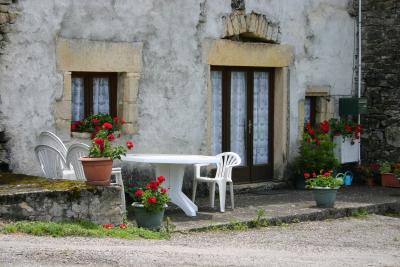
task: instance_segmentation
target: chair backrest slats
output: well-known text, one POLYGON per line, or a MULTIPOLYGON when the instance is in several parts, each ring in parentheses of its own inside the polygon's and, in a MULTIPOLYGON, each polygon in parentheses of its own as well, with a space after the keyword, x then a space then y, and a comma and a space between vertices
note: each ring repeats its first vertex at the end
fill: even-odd
POLYGON ((52 179, 62 178, 63 172, 63 166, 66 166, 66 161, 64 156, 55 148, 51 146, 47 145, 39 145, 35 147, 35 153, 38 160, 44 173, 45 177, 52 179))
POLYGON ((236 166, 240 165, 241 161, 240 156, 237 154, 233 152, 226 152, 216 155, 221 158, 220 162, 217 165, 216 177, 221 177, 228 181, 232 181, 232 168, 236 166))
POLYGON ((79 159, 84 156, 88 156, 89 152, 89 146, 85 144, 79 143, 75 144, 73 144, 68 148, 66 160, 67 166, 72 165, 75 173, 76 179, 79 180, 85 181, 86 180, 83 169, 81 161, 79 159))
POLYGON ((57 135, 53 133, 48 131, 43 131, 45 132, 41 132, 39 136, 39 144, 42 145, 47 145, 52 147, 58 150, 64 157, 65 158, 67 153, 67 149, 63 142, 62 141, 57 135))

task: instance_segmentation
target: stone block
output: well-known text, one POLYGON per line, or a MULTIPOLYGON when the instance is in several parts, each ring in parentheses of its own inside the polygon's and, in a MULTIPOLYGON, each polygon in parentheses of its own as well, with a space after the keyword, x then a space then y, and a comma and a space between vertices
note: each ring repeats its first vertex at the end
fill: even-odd
POLYGON ((3 5, 8 5, 12 4, 12 0, 0 0, 0 4, 3 5))
POLYGON ((4 24, 8 23, 9 19, 9 15, 6 13, 0 13, 0 24, 4 24))
POLYGON ((58 119, 71 121, 71 101, 57 101, 55 104, 55 118, 58 119))

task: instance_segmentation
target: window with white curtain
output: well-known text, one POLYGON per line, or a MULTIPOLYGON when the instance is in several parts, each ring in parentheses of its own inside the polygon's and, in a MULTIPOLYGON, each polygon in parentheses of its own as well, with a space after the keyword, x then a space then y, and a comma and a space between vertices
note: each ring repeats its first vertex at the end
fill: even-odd
POLYGON ((101 113, 116 116, 117 82, 117 73, 99 73, 77 72, 72 72, 72 86, 71 90, 72 104, 72 122, 81 120, 90 115, 101 113))

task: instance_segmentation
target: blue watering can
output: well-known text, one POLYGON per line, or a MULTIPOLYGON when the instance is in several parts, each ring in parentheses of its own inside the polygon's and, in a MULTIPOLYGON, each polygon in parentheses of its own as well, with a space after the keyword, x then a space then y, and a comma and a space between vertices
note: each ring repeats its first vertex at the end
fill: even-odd
POLYGON ((353 175, 351 171, 347 171, 344 173, 338 173, 336 176, 336 178, 341 178, 343 181, 343 185, 348 186, 350 186, 352 182, 353 178, 353 175))

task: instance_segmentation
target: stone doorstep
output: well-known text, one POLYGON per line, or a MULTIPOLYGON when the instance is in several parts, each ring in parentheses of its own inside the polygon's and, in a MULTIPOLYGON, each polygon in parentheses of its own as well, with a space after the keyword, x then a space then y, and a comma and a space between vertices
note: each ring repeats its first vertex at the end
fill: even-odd
POLYGON ((281 189, 289 187, 287 182, 279 181, 269 181, 267 182, 248 183, 238 184, 234 184, 234 194, 242 194, 255 191, 270 190, 281 189))
MULTIPOLYGON (((270 217, 266 216, 261 219, 262 222, 268 222, 269 225, 274 226, 284 223, 288 224, 309 221, 320 221, 330 219, 337 219, 351 216, 354 213, 358 211, 365 211, 370 214, 383 214, 388 211, 393 212, 400 212, 400 200, 395 202, 382 203, 378 204, 362 205, 353 207, 337 208, 321 209, 318 211, 282 216, 274 216, 270 217)), ((175 232, 195 232, 211 230, 222 229, 227 226, 237 223, 241 223, 251 227, 255 217, 251 220, 247 219, 239 219, 232 222, 213 222, 207 225, 186 227, 181 227, 177 225, 175 232)))

